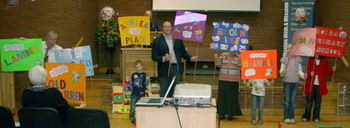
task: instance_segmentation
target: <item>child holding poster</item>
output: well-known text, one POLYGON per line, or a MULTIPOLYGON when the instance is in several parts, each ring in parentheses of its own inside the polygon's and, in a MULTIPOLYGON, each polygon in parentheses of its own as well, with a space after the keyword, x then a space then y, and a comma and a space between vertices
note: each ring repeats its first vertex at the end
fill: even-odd
POLYGON ((251 93, 252 95, 252 99, 251 116, 251 123, 254 125, 258 124, 262 125, 263 123, 262 117, 263 115, 264 95, 265 97, 265 86, 267 86, 273 84, 273 82, 274 81, 270 82, 266 79, 255 79, 251 80, 247 81, 249 82, 244 81, 244 84, 246 84, 251 87, 252 87, 251 93), (258 109, 258 123, 256 120, 256 109, 258 109))
POLYGON ((227 119, 232 120, 234 115, 235 116, 241 116, 242 114, 239 103, 239 85, 238 83, 240 79, 240 55, 232 52, 223 52, 220 56, 219 58, 217 54, 214 55, 216 65, 220 67, 219 84, 217 106, 217 111, 220 117, 220 120, 227 118, 227 119), (224 116, 226 115, 227 117, 224 116))
POLYGON ((300 79, 300 78, 304 79, 304 75, 301 64, 302 60, 301 56, 291 55, 292 47, 293 47, 290 43, 288 46, 288 51, 287 56, 282 57, 281 60, 280 73, 281 77, 283 77, 284 100, 284 122, 287 124, 294 124, 295 122, 294 116, 295 106, 295 98, 297 93, 298 83, 300 79))
POLYGON ((146 74, 147 73, 143 72, 143 63, 141 60, 137 60, 135 63, 135 66, 136 72, 135 72, 131 75, 131 79, 126 79, 131 83, 132 91, 131 95, 130 114, 130 118, 131 122, 135 123, 135 107, 138 100, 142 97, 146 96, 146 92, 148 83, 147 84, 146 78, 146 74))
POLYGON ((320 120, 320 114, 321 104, 322 98, 320 97, 328 94, 326 76, 331 74, 336 70, 336 66, 334 65, 331 69, 328 65, 328 59, 327 59, 322 56, 316 55, 315 57, 311 57, 308 59, 306 71, 307 77, 306 75, 306 80, 304 88, 304 92, 306 95, 306 101, 305 112, 302 116, 302 121, 306 121, 310 120, 312 107, 313 107, 313 118, 312 118, 315 123, 318 123, 320 120))

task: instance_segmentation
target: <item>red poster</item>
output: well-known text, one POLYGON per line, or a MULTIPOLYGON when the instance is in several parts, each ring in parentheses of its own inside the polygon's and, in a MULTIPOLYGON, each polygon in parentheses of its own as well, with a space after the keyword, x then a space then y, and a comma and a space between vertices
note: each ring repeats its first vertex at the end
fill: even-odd
POLYGON ((346 41, 348 37, 348 32, 344 30, 335 29, 323 27, 316 26, 315 28, 317 29, 316 32, 316 46, 315 55, 319 55, 331 57, 335 57, 339 58, 343 56, 344 54, 344 52, 346 41))
POLYGON ((243 80, 256 79, 272 79, 277 78, 277 50, 251 50, 247 51, 242 51, 241 54, 241 70, 242 78, 243 80))

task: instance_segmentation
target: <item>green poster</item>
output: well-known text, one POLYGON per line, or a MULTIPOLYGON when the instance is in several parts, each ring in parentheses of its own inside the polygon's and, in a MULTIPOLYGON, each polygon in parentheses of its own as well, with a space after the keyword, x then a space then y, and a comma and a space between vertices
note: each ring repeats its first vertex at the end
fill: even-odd
POLYGON ((2 71, 27 71, 34 67, 36 63, 40 63, 42 66, 43 62, 43 58, 42 51, 43 53, 42 46, 42 40, 40 39, 0 39, 0 45, 1 63, 2 71))

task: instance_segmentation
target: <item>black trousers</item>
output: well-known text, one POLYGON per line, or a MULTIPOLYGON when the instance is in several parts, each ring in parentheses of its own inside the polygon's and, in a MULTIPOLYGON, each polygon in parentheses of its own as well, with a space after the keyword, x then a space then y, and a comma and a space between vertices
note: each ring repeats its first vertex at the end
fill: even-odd
POLYGON ((171 64, 169 70, 170 68, 168 75, 169 76, 159 76, 160 90, 161 88, 160 93, 160 97, 164 97, 169 87, 174 76, 176 76, 176 78, 174 84, 171 89, 167 97, 173 97, 174 89, 177 83, 178 85, 180 78, 180 74, 179 65, 175 64, 171 64))
POLYGON ((310 95, 306 95, 306 103, 305 112, 302 117, 302 118, 306 118, 308 120, 312 119, 310 118, 311 116, 311 111, 313 107, 313 118, 312 118, 313 120, 318 119, 320 119, 320 114, 322 98, 320 94, 319 86, 315 85, 313 87, 312 94, 310 95))

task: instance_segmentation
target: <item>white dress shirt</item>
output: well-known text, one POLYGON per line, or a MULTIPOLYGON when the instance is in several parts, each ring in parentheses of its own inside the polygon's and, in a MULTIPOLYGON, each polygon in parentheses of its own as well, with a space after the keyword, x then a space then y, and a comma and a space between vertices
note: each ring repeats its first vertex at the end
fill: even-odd
POLYGON ((48 61, 46 62, 56 62, 55 59, 55 52, 56 50, 60 50, 64 49, 60 46, 56 44, 50 49, 48 51, 47 46, 45 41, 43 41, 43 57, 45 58, 46 56, 45 55, 47 50, 48 61))

